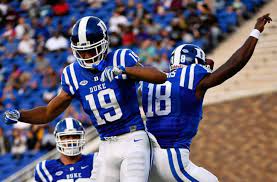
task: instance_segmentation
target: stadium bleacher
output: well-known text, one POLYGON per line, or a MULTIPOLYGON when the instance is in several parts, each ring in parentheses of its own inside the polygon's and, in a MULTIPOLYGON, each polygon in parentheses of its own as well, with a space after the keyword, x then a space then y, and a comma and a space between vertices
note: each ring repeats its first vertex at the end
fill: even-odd
MULTIPOLYGON (((206 4, 202 1, 195 0, 188 4, 180 4, 181 0, 173 0, 168 3, 161 1, 120 0, 114 1, 103 0, 96 3, 92 1, 78 0, 73 2, 60 0, 61 1, 30 1, 35 4, 29 4, 28 1, 13 0, 0 2, 0 11, 2 16, 0 23, 0 115, 5 110, 11 108, 29 109, 38 106, 47 104, 59 90, 59 76, 64 66, 69 65, 73 60, 71 54, 69 42, 70 28, 80 17, 93 15, 99 17, 105 22, 107 26, 111 26, 110 19, 114 16, 113 12, 118 11, 122 17, 126 19, 126 24, 118 27, 122 31, 114 32, 121 43, 125 33, 126 27, 131 27, 131 34, 128 35, 135 37, 138 36, 142 37, 140 41, 132 42, 130 46, 139 56, 145 56, 145 60, 144 64, 151 64, 163 69, 168 62, 159 62, 159 53, 164 52, 168 55, 176 45, 186 42, 198 45, 208 52, 218 45, 216 43, 223 39, 225 34, 229 33, 236 28, 241 20, 248 17, 238 12, 235 8, 233 0, 224 1, 224 5, 217 9, 206 4), (45 43, 52 37, 56 31, 60 32, 62 37, 67 39, 67 46, 53 51, 47 50, 45 43), (140 30, 149 28, 149 21, 152 21, 157 26, 158 33, 153 35, 149 32, 140 32, 140 30), (43 73, 38 68, 38 56, 43 54, 43 60, 41 64, 45 66, 43 73), (30 36, 25 42, 22 37, 18 37, 21 32, 30 36), (143 5, 143 11, 137 12, 138 3, 143 5), (18 48, 21 43, 23 44, 23 52, 18 48), (24 23, 21 25, 18 20, 24 18, 24 23), (25 49, 32 49, 31 53, 24 52, 25 49), (150 41, 150 45, 144 47, 146 41, 150 41), (175 20, 177 29, 171 25, 175 20), (154 46, 161 44, 159 50, 154 46), (163 29, 165 32, 161 33, 163 29)), ((0 181, 22 168, 47 152, 47 150, 32 150, 26 149, 22 155, 20 160, 15 159, 13 154, 7 149, 0 157, 0 181)), ((266 2, 262 0, 242 0, 241 4, 251 16, 260 7, 266 2)), ((52 126, 61 118, 65 116, 74 114, 80 120, 89 122, 89 118, 82 114, 82 110, 78 102, 74 102, 71 109, 75 112, 67 112, 63 115, 59 116, 51 125, 52 126)), ((0 122, 0 127, 4 129, 4 134, 12 145, 13 141, 13 127, 0 122)), ((31 128, 27 127, 22 129, 21 133, 23 138, 28 139, 26 132, 31 128)), ((46 133, 46 126, 41 126, 42 133, 46 133)), ((111 46, 111 49, 120 48, 123 46, 111 46)))

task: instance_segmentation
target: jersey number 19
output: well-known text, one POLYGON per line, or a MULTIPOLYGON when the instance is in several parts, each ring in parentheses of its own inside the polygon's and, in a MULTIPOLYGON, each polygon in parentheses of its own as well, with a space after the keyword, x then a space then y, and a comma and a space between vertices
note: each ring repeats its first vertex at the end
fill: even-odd
POLYGON ((115 113, 113 116, 110 112, 105 113, 104 116, 104 120, 100 115, 98 109, 96 105, 94 96, 92 94, 86 95, 86 99, 89 103, 89 105, 97 121, 97 124, 100 125, 106 124, 106 121, 112 122, 121 118, 123 114, 116 98, 116 96, 114 90, 109 88, 109 89, 102 90, 97 94, 97 98, 101 107, 101 108, 108 109, 113 108, 115 113), (105 100, 105 96, 107 96, 109 97, 108 101, 105 100))

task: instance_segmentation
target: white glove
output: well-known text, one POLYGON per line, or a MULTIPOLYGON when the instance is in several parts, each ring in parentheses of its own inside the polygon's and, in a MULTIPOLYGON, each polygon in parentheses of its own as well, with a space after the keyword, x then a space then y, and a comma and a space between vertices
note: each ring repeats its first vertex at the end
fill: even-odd
POLYGON ((111 81, 110 82, 117 76, 123 74, 121 73, 125 73, 126 69, 125 71, 125 67, 121 66, 116 66, 118 67, 106 67, 104 71, 102 72, 101 76, 100 81, 105 82, 107 80, 111 81))

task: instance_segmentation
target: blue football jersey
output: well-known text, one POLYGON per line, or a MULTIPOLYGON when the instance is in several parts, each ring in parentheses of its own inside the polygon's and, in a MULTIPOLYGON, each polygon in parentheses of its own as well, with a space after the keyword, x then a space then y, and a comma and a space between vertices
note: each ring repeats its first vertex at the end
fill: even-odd
MULTIPOLYGON (((75 62, 64 68, 61 80, 61 84, 64 91, 73 96, 81 102, 84 110, 90 117, 93 124, 96 128, 101 139, 108 137, 120 135, 131 131, 142 130, 145 128, 140 114, 136 91, 136 83, 134 80, 128 79, 126 74, 120 75, 111 82, 108 80, 104 82, 100 81, 102 71, 95 72, 84 68, 75 62)), ((138 58, 134 52, 128 49, 118 49, 108 54, 105 60, 100 63, 97 69, 103 70, 109 66, 116 66, 121 65, 127 67, 131 67, 136 65, 139 58, 138 58)))
POLYGON ((35 181, 38 182, 51 182, 55 181, 60 182, 88 181, 92 181, 93 173, 93 164, 95 160, 97 154, 91 154, 87 155, 82 155, 81 160, 74 164, 64 165, 59 159, 53 160, 46 160, 41 162, 36 165, 35 172, 34 177, 35 175, 35 181))
POLYGON ((162 148, 190 148, 191 141, 197 132, 199 123, 202 118, 202 108, 203 100, 198 100, 195 96, 195 90, 198 84, 203 77, 210 73, 210 70, 203 66, 198 64, 193 64, 183 68, 179 68, 169 73, 168 72, 167 81, 163 84, 153 84, 145 82, 142 82, 142 105, 147 118, 146 126, 148 131, 154 135, 162 148))

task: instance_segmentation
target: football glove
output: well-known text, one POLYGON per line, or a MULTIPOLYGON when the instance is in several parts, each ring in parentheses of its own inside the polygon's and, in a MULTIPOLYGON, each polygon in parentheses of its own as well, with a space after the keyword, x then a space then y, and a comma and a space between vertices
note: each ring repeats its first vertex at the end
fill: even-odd
POLYGON ((126 72, 126 71, 125 67, 124 67, 120 65, 121 66, 113 67, 106 67, 104 70, 101 75, 100 81, 105 82, 107 80, 111 81, 110 82, 117 76, 122 74, 126 72))
POLYGON ((4 116, 4 122, 8 125, 14 124, 18 122, 18 120, 20 117, 20 113, 19 111, 15 109, 10 109, 12 110, 5 111, 4 116))

